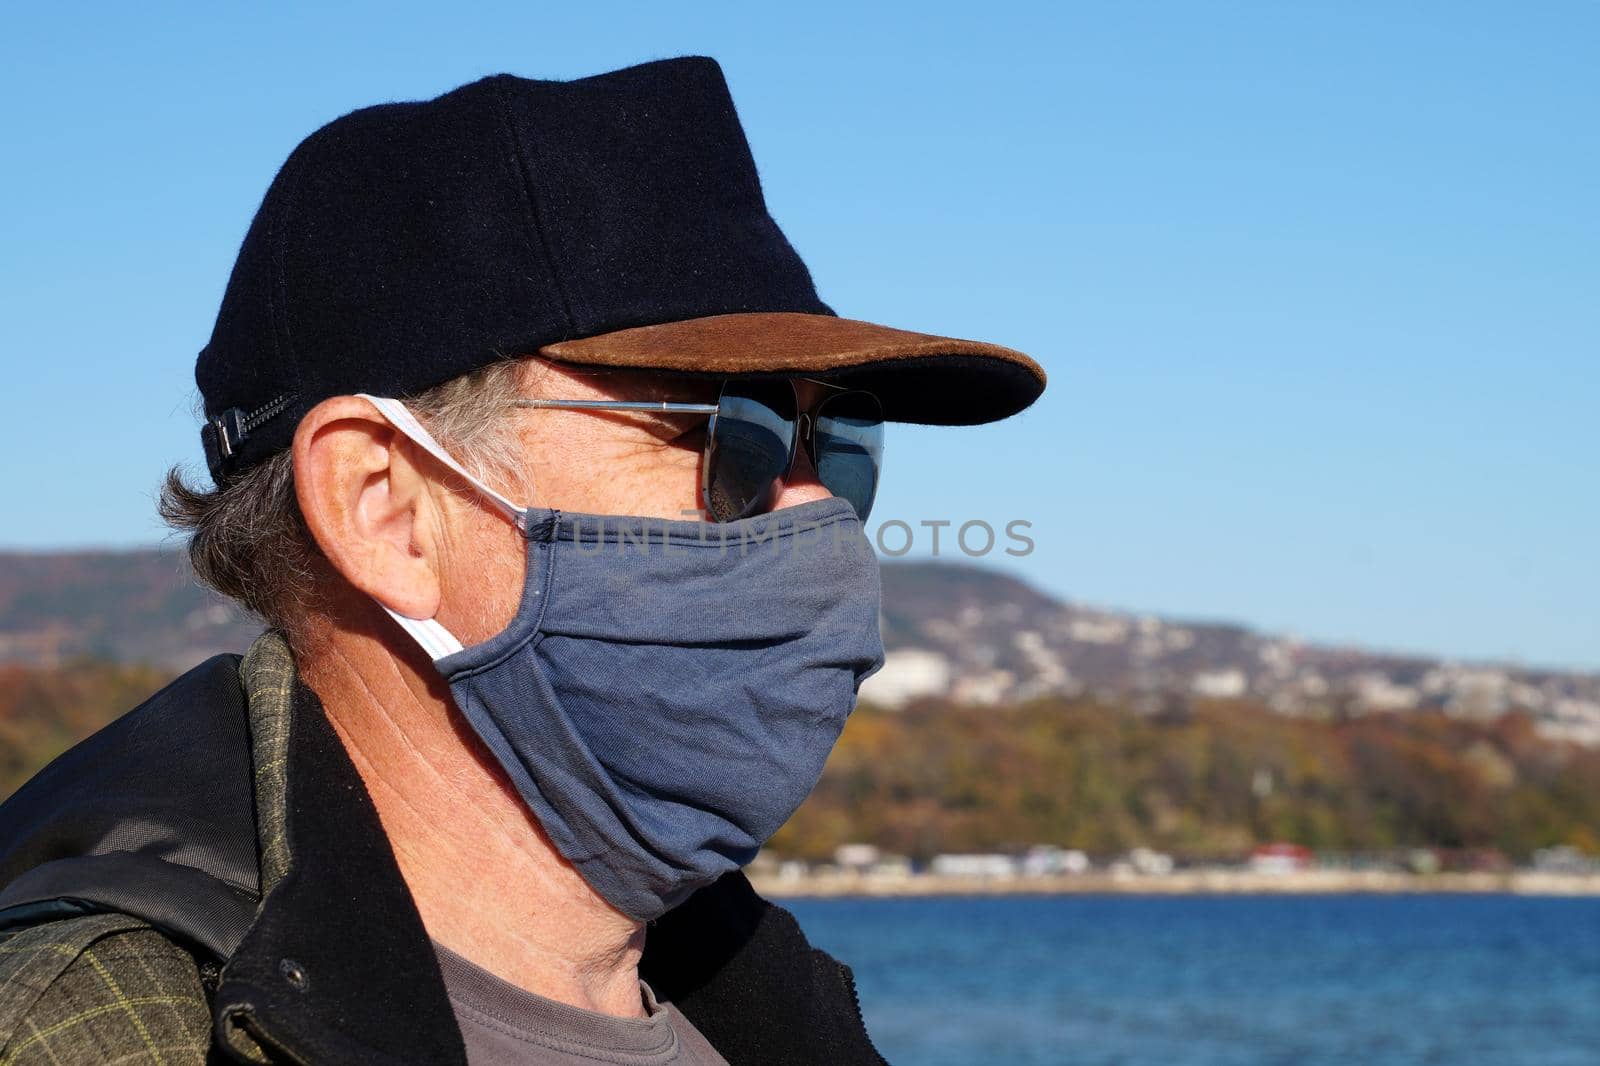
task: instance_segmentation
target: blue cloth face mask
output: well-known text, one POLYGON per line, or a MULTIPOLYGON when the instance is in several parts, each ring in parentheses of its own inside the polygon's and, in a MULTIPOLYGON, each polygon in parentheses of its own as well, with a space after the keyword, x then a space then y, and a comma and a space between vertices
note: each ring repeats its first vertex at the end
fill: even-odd
POLYGON ((516 506, 463 470, 397 400, 367 396, 396 428, 469 481, 523 530, 527 576, 518 613, 504 631, 467 649, 437 622, 392 615, 430 655, 471 727, 492 752, 559 851, 612 906, 638 921, 652 920, 722 874, 747 863, 810 793, 855 701, 858 686, 882 664, 877 561, 850 504, 834 497, 727 524, 576 514, 516 506))

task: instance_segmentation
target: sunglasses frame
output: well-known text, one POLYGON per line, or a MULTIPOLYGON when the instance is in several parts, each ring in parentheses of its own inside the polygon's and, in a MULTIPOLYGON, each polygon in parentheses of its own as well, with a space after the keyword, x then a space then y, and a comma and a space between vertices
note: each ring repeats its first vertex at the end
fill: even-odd
MULTIPOLYGON (((705 415, 709 416, 705 444, 702 450, 700 495, 705 506, 704 513, 710 518, 710 464, 717 417, 722 408, 722 396, 730 386, 743 379, 724 379, 719 389, 718 402, 713 404, 664 401, 584 400, 517 400, 511 405, 518 408, 632 412, 654 412, 705 415)), ((816 464, 814 432, 817 411, 829 402, 845 395, 858 394, 870 397, 879 408, 881 425, 881 402, 875 394, 866 390, 850 389, 828 382, 807 378, 787 378, 795 399, 795 414, 789 421, 791 428, 787 464, 778 477, 786 477, 792 470, 802 443, 812 464, 816 464), (800 408, 798 383, 802 381, 832 390, 807 408, 800 408)), ((876 496, 877 480, 875 475, 872 498, 865 504, 869 514, 876 496)), ((736 521, 752 515, 742 513, 724 521, 736 521)), ((881 473, 881 447, 879 467, 881 473)))

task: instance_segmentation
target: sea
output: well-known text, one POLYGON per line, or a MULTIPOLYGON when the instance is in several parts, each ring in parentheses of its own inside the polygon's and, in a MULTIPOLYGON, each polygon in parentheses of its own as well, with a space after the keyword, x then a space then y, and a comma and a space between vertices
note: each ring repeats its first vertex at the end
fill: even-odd
POLYGON ((1371 1064, 1488 1064, 1495 1066, 1600 1066, 1600 899, 1486 895, 1137 897, 1070 896, 788 900, 811 941, 853 968, 869 1030, 880 1051, 895 1066, 977 1066, 981 1064, 1148 1064, 1152 1066, 1365 1066, 1371 1064))

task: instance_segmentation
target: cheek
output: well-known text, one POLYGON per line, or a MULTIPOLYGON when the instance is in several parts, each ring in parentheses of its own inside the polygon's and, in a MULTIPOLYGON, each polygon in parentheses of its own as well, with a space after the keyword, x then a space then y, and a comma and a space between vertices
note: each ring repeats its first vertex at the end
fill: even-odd
POLYGON ((539 460, 532 468, 530 499, 542 507, 583 513, 645 516, 676 520, 692 517, 698 504, 702 449, 659 442, 637 433, 625 434, 595 418, 577 425, 578 431, 528 444, 539 460))
POLYGON ((445 581, 445 594, 439 617, 440 622, 468 646, 487 640, 505 628, 514 618, 521 601, 526 566, 524 541, 519 533, 507 523, 491 516, 482 516, 484 520, 471 522, 450 551, 445 581))
POLYGON ((699 502, 700 454, 677 450, 658 449, 648 454, 618 458, 608 476, 593 479, 587 494, 590 501, 585 509, 598 514, 637 515, 673 520, 692 519, 699 502))

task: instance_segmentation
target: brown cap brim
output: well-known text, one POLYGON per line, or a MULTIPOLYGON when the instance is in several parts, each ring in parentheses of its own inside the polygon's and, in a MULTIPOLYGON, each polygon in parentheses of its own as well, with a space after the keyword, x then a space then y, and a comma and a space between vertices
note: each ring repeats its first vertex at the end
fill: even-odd
POLYGON ((814 314, 774 312, 728 314, 639 327, 544 346, 538 354, 556 361, 594 366, 643 368, 684 373, 730 376, 813 374, 847 386, 876 392, 891 421, 947 425, 979 424, 1005 418, 1028 407, 1042 392, 1047 378, 1042 368, 1025 354, 998 345, 906 331, 871 323, 814 314))

